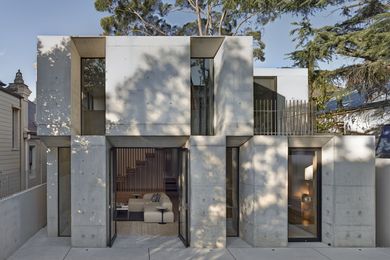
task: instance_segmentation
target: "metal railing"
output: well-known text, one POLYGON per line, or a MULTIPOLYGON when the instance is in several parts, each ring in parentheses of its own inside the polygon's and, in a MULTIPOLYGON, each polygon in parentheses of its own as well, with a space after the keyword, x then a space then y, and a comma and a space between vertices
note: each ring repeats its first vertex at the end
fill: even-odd
POLYGON ((273 99, 269 100, 254 100, 254 135, 311 135, 315 134, 316 125, 315 114, 315 106, 306 100, 296 100, 280 101, 273 99))

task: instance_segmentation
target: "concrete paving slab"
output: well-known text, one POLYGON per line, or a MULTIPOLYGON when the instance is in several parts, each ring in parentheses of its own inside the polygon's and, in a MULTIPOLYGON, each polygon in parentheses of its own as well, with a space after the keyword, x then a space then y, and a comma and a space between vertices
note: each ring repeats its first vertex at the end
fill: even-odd
POLYGON ((288 245, 289 248, 328 248, 330 247, 326 244, 321 242, 289 242, 288 245))
POLYGON ((253 247, 242 239, 238 237, 227 237, 226 243, 226 247, 229 248, 250 248, 253 247))
POLYGON ((109 259, 122 260, 148 260, 149 256, 148 249, 144 248, 133 248, 129 249, 117 248, 72 248, 66 256, 65 260, 105 260, 109 259))
POLYGON ((47 229, 45 228, 39 231, 25 243, 21 248, 25 247, 44 246, 61 246, 70 247, 71 244, 70 237, 48 237, 47 234, 47 229))
POLYGON ((390 256, 384 252, 375 248, 314 248, 316 249, 312 249, 333 260, 368 260, 366 259, 375 260, 389 260, 390 256))
POLYGON ((182 242, 178 237, 174 236, 142 236, 136 235, 134 236, 118 236, 115 240, 112 248, 185 248, 182 242))
POLYGON ((66 246, 33 246, 31 247, 23 247, 19 249, 12 255, 7 259, 9 260, 63 260, 66 255, 70 249, 70 247, 66 246))
POLYGON ((217 249, 187 248, 183 249, 175 248, 156 248, 149 250, 150 256, 150 260, 196 260, 234 260, 233 256, 225 249, 217 249))
POLYGON ((285 259, 292 260, 330 260, 326 257, 317 252, 313 249, 307 248, 278 248, 274 249, 270 248, 229 248, 229 250, 235 259, 244 260, 287 260, 285 259))

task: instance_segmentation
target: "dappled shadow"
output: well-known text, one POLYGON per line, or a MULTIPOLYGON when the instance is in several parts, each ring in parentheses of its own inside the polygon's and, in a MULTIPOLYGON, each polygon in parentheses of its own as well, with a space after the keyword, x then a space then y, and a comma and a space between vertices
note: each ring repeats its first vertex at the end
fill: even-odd
POLYGON ((38 51, 37 62, 38 66, 37 73, 37 113, 38 135, 43 136, 71 135, 71 118, 70 85, 71 41, 70 37, 57 37, 51 36, 49 37, 38 37, 38 51))
MULTIPOLYGON (((106 135, 190 135, 190 62, 189 45, 183 44, 183 46, 175 46, 171 47, 165 46, 152 48, 146 45, 143 47, 125 46, 131 49, 129 56, 124 50, 123 57, 107 57, 107 77, 106 96, 107 100, 106 111, 106 135), (118 68, 114 74, 112 69, 122 65, 130 67, 118 68), (111 64, 110 59, 114 59, 119 64, 111 64), (127 61, 127 59, 132 60, 137 59, 136 63, 127 61)), ((110 55, 110 49, 108 45, 108 55, 110 55)))

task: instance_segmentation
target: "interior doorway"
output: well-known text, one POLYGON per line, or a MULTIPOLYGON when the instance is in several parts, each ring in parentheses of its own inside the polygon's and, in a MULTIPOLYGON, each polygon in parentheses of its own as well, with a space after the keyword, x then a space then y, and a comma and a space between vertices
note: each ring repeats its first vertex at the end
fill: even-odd
POLYGON ((321 241, 321 166, 321 148, 289 148, 288 167, 288 235, 289 241, 303 241, 301 242, 321 241))
POLYGON ((112 177, 110 181, 112 192, 110 192, 111 210, 111 241, 115 236, 172 237, 179 237, 187 247, 188 243, 188 150, 181 148, 114 148, 111 150, 112 160, 112 177))

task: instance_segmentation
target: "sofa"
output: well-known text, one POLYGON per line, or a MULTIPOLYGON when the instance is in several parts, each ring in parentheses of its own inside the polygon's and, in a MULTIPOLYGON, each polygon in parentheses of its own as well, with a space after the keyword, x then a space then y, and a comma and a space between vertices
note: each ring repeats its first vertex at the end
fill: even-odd
POLYGON ((152 199, 154 193, 147 193, 141 198, 129 198, 128 205, 128 212, 144 212, 144 222, 151 223, 156 223, 161 222, 161 212, 155 207, 164 207, 168 209, 163 214, 163 221, 169 223, 174 222, 174 218, 173 209, 172 203, 170 199, 165 193, 159 192, 160 198, 158 202, 153 202, 152 199))

